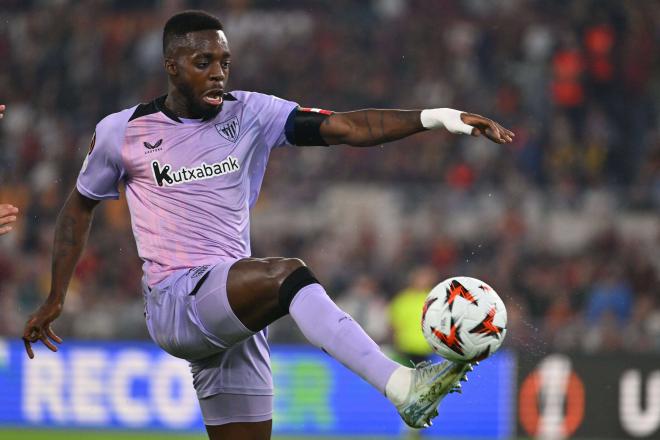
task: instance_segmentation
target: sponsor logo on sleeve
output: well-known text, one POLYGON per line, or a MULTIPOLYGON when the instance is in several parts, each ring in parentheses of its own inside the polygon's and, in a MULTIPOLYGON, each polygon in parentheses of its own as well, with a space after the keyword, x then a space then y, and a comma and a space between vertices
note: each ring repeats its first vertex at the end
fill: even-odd
POLYGON ((172 186, 189 182, 208 179, 219 176, 236 172, 240 169, 238 159, 232 156, 229 156, 220 162, 209 164, 203 163, 197 167, 191 168, 182 167, 174 172, 170 164, 161 164, 157 159, 151 162, 154 179, 158 186, 172 186))

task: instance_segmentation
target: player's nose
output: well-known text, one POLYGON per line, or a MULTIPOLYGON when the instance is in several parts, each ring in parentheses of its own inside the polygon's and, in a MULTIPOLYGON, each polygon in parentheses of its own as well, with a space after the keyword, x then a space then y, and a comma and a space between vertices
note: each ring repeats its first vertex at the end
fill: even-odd
POLYGON ((225 77, 224 73, 221 71, 217 72, 215 72, 210 74, 209 79, 214 82, 219 82, 224 81, 225 77))
POLYGON ((223 81, 226 77, 225 73, 222 68, 218 65, 216 65, 210 70, 209 77, 212 81, 223 81))

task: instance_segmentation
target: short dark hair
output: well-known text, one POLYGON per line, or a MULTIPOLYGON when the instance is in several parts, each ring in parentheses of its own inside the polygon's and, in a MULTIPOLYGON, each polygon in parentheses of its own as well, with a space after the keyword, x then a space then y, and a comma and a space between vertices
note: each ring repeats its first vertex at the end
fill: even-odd
POLYGON ((163 52, 166 56, 169 48, 173 40, 184 37, 187 33, 192 32, 206 30, 223 30, 223 26, 218 18, 202 10, 187 10, 174 15, 165 23, 163 34, 163 52))

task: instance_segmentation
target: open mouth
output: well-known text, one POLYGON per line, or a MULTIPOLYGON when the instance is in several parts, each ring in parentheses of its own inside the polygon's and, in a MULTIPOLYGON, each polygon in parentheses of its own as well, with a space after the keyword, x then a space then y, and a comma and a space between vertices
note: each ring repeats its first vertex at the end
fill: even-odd
POLYGON ((212 106, 220 106, 223 101, 223 90, 217 89, 216 90, 212 90, 206 93, 202 98, 203 101, 212 106))

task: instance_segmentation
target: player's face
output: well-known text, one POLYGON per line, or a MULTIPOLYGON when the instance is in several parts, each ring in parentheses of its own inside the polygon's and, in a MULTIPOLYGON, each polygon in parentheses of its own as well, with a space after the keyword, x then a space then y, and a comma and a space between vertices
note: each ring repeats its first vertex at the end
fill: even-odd
POLYGON ((174 75, 168 70, 173 85, 184 100, 189 114, 193 117, 205 117, 214 116, 220 109, 223 101, 222 97, 228 80, 231 55, 226 37, 223 31, 204 30, 187 34, 188 44, 182 46, 176 50, 174 59, 175 65, 174 75))

